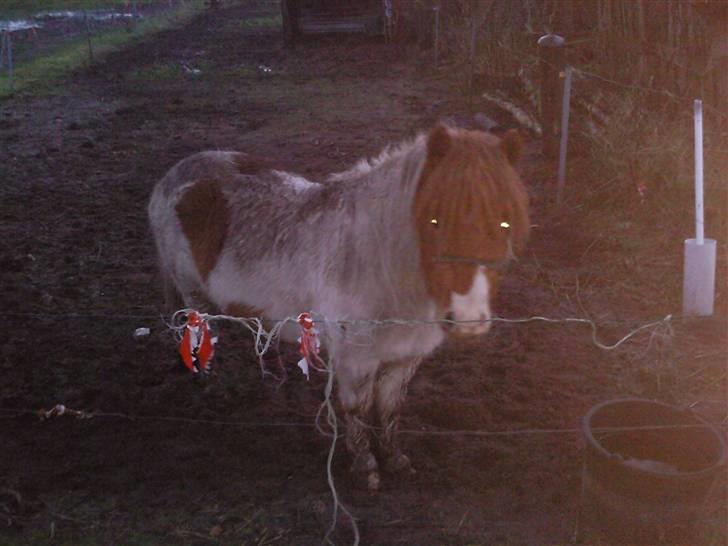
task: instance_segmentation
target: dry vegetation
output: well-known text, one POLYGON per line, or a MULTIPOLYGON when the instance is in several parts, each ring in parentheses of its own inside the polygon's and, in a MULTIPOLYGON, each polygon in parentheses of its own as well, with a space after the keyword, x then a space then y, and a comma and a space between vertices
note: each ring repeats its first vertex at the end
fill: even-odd
MULTIPOLYGON (((704 100, 706 212, 707 236, 719 239, 720 279, 725 278, 725 243, 720 236, 727 230, 728 117, 727 58, 722 50, 728 26, 728 4, 696 0, 668 0, 660 2, 641 0, 516 0, 511 2, 459 0, 440 3, 439 45, 442 71, 460 74, 462 89, 478 99, 483 92, 506 90, 507 99, 533 119, 539 119, 540 79, 537 39, 550 31, 566 37, 567 63, 574 67, 566 206, 559 214, 571 215, 571 222, 587 223, 606 239, 630 237, 628 252, 638 249, 651 255, 650 264, 673 257, 667 247, 679 248, 682 240, 692 236, 693 146, 693 98, 704 100)), ((419 0, 414 9, 409 2, 399 2, 399 36, 405 40, 415 36, 424 50, 432 46, 434 29, 433 1, 419 0)), ((724 286, 717 287, 722 311, 726 307, 724 286)), ((676 284, 668 289, 674 294, 679 288, 676 284)))

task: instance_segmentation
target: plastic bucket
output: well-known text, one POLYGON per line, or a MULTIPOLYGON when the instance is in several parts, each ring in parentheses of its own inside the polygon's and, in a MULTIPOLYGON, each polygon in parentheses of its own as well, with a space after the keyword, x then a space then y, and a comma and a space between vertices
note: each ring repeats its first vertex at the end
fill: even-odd
POLYGON ((653 401, 637 399, 624 399, 604 402, 592 408, 582 420, 582 430, 586 443, 582 490, 582 518, 586 525, 599 530, 619 543, 642 544, 676 543, 690 540, 703 513, 706 500, 717 474, 726 461, 726 447, 724 439, 717 429, 690 411, 653 401))

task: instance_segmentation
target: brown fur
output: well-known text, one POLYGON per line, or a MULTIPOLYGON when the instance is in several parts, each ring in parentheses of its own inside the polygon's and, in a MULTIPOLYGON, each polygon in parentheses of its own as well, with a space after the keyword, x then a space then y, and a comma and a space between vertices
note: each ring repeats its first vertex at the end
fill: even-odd
POLYGON ((270 170, 271 166, 261 159, 248 157, 247 155, 240 153, 235 156, 235 164, 236 168, 240 174, 249 175, 254 175, 266 170, 270 170))
POLYGON ((230 220, 230 214, 227 201, 219 184, 214 181, 203 181, 195 184, 184 193, 176 206, 176 212, 186 238, 189 243, 198 270, 202 278, 206 281, 210 273, 215 266, 222 251, 227 234, 230 220))
MULTIPOLYGON (((492 135, 479 132, 447 128, 440 126, 433 129, 428 138, 427 158, 419 183, 413 207, 420 243, 421 261, 429 292, 443 308, 447 308, 451 292, 465 293, 470 289, 476 266, 471 263, 449 263, 437 262, 445 254, 467 259, 499 262, 508 259, 509 242, 513 251, 521 250, 527 237, 529 227, 528 212, 528 196, 513 165, 521 155, 521 139, 515 131, 509 132, 501 139, 492 135), (509 230, 499 226, 504 221, 510 224, 509 230)), ((493 287, 497 286, 501 274, 489 268, 487 274, 493 287)))

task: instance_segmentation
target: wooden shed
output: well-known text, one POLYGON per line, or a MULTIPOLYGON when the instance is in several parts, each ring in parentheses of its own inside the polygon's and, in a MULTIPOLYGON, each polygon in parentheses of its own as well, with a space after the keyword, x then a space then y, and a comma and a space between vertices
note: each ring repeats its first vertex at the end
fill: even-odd
POLYGON ((281 6, 284 37, 287 43, 292 43, 298 37, 302 35, 334 33, 350 33, 383 34, 385 26, 385 0, 281 0, 281 6))

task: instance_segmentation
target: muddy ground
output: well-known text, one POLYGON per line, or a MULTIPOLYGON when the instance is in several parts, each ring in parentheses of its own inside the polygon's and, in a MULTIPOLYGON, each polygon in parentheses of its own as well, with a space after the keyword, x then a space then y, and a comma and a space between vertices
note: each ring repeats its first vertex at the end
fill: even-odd
MULTIPOLYGON (((310 427, 323 395, 324 378, 303 379, 296 369, 294 350, 281 350, 289 371, 285 384, 261 377, 249 335, 234 324, 224 325, 211 377, 192 377, 177 361, 173 337, 160 319, 162 302, 145 208, 153 184, 178 160, 201 149, 240 149, 313 178, 341 168, 430 126, 443 115, 470 120, 459 77, 451 68, 434 73, 428 52, 357 37, 319 38, 284 50, 272 8, 249 2, 199 16, 184 28, 167 31, 69 78, 52 95, 15 97, 0 104, 0 248, 4 322, 0 390, 0 544, 18 544, 320 544, 332 519, 325 464, 330 442, 310 427), (58 403, 97 415, 84 421, 67 416, 41 421, 33 412, 58 403), (140 342, 131 337, 137 327, 151 327, 152 335, 140 342)), ((575 429, 590 406, 603 400, 632 395, 691 405, 716 423, 725 418, 725 318, 685 321, 675 316, 672 337, 649 329, 613 352, 594 347, 587 325, 498 324, 487 338, 447 344, 426 361, 411 386, 402 425, 409 430, 462 430, 575 429)), ((347 473, 348 461, 340 444, 332 468, 340 496, 358 519, 363 545, 565 544, 571 541, 578 509, 582 439, 573 432, 495 436, 406 435, 404 441, 419 473, 409 481, 387 477, 377 495, 356 488, 347 473)), ((496 304, 499 316, 591 317, 600 322, 600 336, 611 343, 636 326, 680 310, 681 246, 646 270, 631 270, 620 233, 591 233, 581 208, 556 209, 551 201, 553 170, 539 155, 539 142, 531 140, 520 169, 532 195, 534 230, 529 250, 508 275, 496 304)), ((725 482, 721 482, 710 502, 695 543, 725 544, 725 482)), ((342 516, 333 537, 336 544, 352 543, 351 528, 342 516)), ((512 120, 476 101, 474 107, 508 126, 512 120)), ((604 541, 596 532, 582 528, 583 544, 604 541)))

